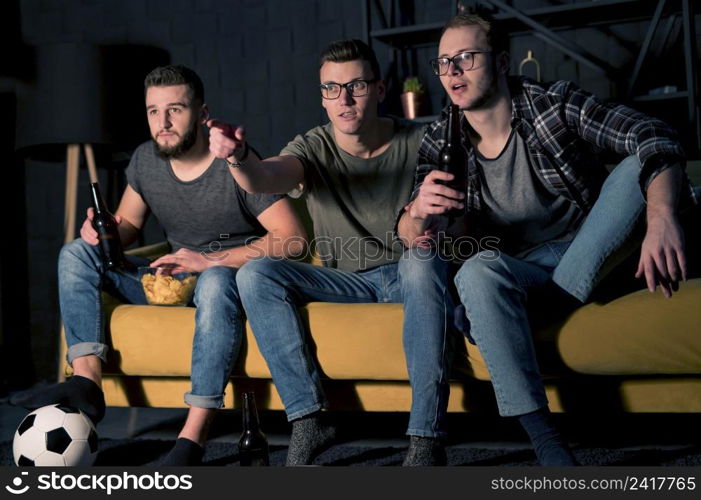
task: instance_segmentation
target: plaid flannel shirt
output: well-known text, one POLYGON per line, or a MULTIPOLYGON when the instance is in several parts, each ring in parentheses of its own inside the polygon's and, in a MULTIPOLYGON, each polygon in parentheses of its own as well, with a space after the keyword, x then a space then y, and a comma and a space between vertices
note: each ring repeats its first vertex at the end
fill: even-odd
MULTIPOLYGON (((596 155, 597 150, 608 150, 619 154, 623 157, 636 154, 641 162, 640 186, 644 196, 650 182, 661 172, 675 163, 685 164, 684 152, 676 137, 676 133, 664 123, 620 104, 607 103, 567 81, 560 81, 549 84, 540 83, 522 77, 509 80, 512 102, 512 126, 524 139, 533 165, 540 177, 560 194, 588 213, 596 200, 608 172, 596 155)), ((418 151, 417 166, 412 200, 416 197, 425 176, 438 165, 438 157, 447 124, 447 106, 439 118, 429 126, 418 151)), ((466 211, 479 214, 482 206, 482 199, 474 149, 466 138, 469 127, 466 117, 461 113, 462 141, 467 160, 466 211)), ((685 179, 687 197, 684 201, 697 202, 691 184, 685 179)))

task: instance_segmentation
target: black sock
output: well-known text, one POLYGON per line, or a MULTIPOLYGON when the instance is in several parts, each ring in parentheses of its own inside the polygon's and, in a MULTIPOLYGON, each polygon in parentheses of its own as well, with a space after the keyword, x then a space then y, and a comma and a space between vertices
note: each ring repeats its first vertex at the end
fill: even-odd
POLYGON ((162 461, 159 465, 164 466, 191 466, 202 465, 202 461, 204 450, 199 444, 186 438, 178 438, 175 445, 162 461))
POLYGON ((75 375, 66 381, 37 389, 32 389, 18 393, 10 398, 10 404, 33 410, 45 406, 53 404, 61 404, 79 409, 88 415, 95 424, 103 419, 105 411, 105 402, 103 392, 99 386, 89 378, 75 375))
POLYGON ((305 416, 292 422, 292 430, 286 463, 286 466, 310 465, 316 457, 331 446, 336 440, 336 430, 335 426, 328 424, 322 416, 321 411, 305 416))
POLYGON ((535 450, 536 455, 541 465, 546 466, 571 466, 578 465, 569 448, 558 431, 553 424, 550 417, 550 413, 547 406, 533 412, 519 416, 518 419, 521 424, 528 434, 535 450))

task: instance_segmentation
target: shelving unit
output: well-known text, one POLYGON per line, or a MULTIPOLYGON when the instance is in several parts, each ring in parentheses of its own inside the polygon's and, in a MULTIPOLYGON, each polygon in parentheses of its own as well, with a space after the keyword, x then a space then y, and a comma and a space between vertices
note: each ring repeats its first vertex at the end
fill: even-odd
MULTIPOLYGON (((585 0, 546 6, 520 11, 504 0, 477 0, 473 2, 494 10, 494 16, 505 24, 506 29, 515 36, 529 33, 566 54, 580 64, 600 73, 622 90, 621 95, 627 95, 626 101, 640 105, 686 100, 686 120, 673 123, 677 128, 690 131, 686 142, 698 154, 701 150, 701 128, 699 124, 699 85, 696 71, 697 61, 693 0, 585 0), (577 28, 602 27, 614 24, 650 20, 644 41, 641 45, 632 71, 612 67, 607 63, 605 55, 599 56, 571 41, 566 32, 577 28), (645 61, 649 59, 654 37, 664 18, 663 47, 670 39, 676 19, 682 19, 684 62, 684 89, 664 94, 634 95, 641 87, 639 81, 645 73, 645 61)), ((381 0, 364 0, 365 41, 378 50, 387 50, 390 63, 387 75, 390 98, 398 100, 400 81, 398 62, 404 52, 437 45, 444 22, 440 22, 397 26, 395 19, 403 16, 395 9, 395 2, 391 0, 388 17, 381 0)), ((445 12, 444 18, 448 19, 455 12, 445 12)), ((422 121, 429 121, 436 116, 423 117, 422 121)))
MULTIPOLYGON (((594 26, 611 23, 610 19, 614 19, 618 22, 641 20, 650 17, 642 13, 646 10, 639 8, 641 4, 648 4, 652 2, 642 0, 588 0, 579 2, 536 8, 522 11, 521 14, 539 23, 546 23, 549 28, 555 30, 570 29, 585 26, 594 26), (574 18, 578 19, 576 24, 572 22, 574 18)), ((438 22, 410 26, 388 27, 368 31, 368 40, 372 39, 386 43, 397 49, 420 45, 432 45, 437 43, 444 23, 438 22)), ((528 31, 514 13, 504 12, 495 13, 495 18, 505 23, 506 29, 515 34, 528 31)), ((366 0, 366 9, 370 9, 370 4, 374 2, 377 8, 381 8, 378 3, 371 0, 366 0)), ((492 1, 479 2, 488 5, 495 5, 492 1)), ((447 12, 446 19, 453 13, 447 12)))

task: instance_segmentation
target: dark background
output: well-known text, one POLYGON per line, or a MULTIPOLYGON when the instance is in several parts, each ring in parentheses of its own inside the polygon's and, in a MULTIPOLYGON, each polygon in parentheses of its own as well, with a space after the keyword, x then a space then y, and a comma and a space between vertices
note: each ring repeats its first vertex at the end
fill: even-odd
MULTIPOLYGON (((365 0, 170 0, 11 0, 0 3, 0 155, 3 172, 1 207, 3 236, 0 245, 0 353, 1 381, 0 393, 30 385, 37 380, 56 377, 59 318, 55 263, 63 240, 64 163, 28 160, 15 153, 16 96, 19 88, 32 83, 32 46, 59 42, 84 42, 110 46, 144 46, 158 50, 171 61, 192 67, 204 79, 207 101, 214 117, 246 125, 249 139, 266 156, 275 154, 297 134, 327 120, 318 97, 318 53, 331 41, 343 38, 366 38, 365 0)), ((522 29, 512 36, 512 73, 530 49, 541 63, 542 80, 568 79, 605 98, 626 100, 625 85, 581 64, 522 29)), ((630 74, 650 21, 637 20, 582 27, 575 16, 557 32, 589 50, 625 75, 630 74)), ((671 43, 665 53, 655 54, 647 62, 638 87, 639 94, 668 83, 685 89, 683 55, 679 43, 671 43)), ((387 13, 393 4, 395 24, 443 22, 454 12, 454 0, 381 0, 387 13)), ((429 87, 430 113, 438 113, 444 95, 436 78, 431 76, 426 61, 435 55, 435 46, 425 46, 399 56, 395 74, 400 80, 414 73, 429 87)), ((638 104, 634 106, 669 121, 687 135, 685 100, 638 104)), ((100 183, 111 187, 111 208, 115 208, 123 182, 124 158, 100 162, 100 183)), ((135 59, 135 65, 123 69, 119 76, 125 93, 141 96, 144 73, 135 59)), ((89 203, 87 172, 81 169, 77 228, 89 203)), ((571 3, 566 0, 513 0, 509 3, 520 9, 571 3)), ((373 40, 383 72, 389 70, 392 53, 386 44, 373 40)), ((399 112, 399 80, 394 80, 385 111, 399 112)), ((164 239, 157 223, 151 219, 144 234, 146 244, 164 239)), ((145 123, 122 123, 110 115, 113 125, 134 132, 141 141, 145 123)), ((372 29, 380 25, 374 6, 369 15, 372 29)), ((655 3, 641 1, 641 10, 651 13, 655 3)), ((701 30, 701 19, 696 15, 697 47, 701 30)), ((690 148, 690 156, 698 159, 698 152, 690 148)))

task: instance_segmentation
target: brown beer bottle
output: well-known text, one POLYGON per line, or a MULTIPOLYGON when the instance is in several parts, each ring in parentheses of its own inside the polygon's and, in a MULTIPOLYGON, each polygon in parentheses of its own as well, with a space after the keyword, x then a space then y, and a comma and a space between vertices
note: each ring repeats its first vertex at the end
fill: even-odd
POLYGON ((124 268, 126 262, 123 251, 116 221, 114 217, 108 210, 100 192, 98 183, 91 183, 91 191, 94 213, 92 224, 98 235, 99 244, 98 244, 102 260, 106 269, 124 268))
POLYGON ((267 440, 264 433, 261 431, 253 392, 245 392, 243 396, 243 431, 239 441, 240 466, 269 466, 269 449, 267 440))
MULTIPOLYGON (((462 142, 460 124, 460 111, 457 105, 451 104, 449 109, 448 122, 445 129, 444 139, 444 143, 439 153, 438 166, 439 170, 453 174, 454 180, 444 183, 449 187, 466 194, 467 184, 467 165, 462 142)), ((465 209, 460 209, 454 208, 445 214, 451 218, 456 218, 464 215, 465 209)))

